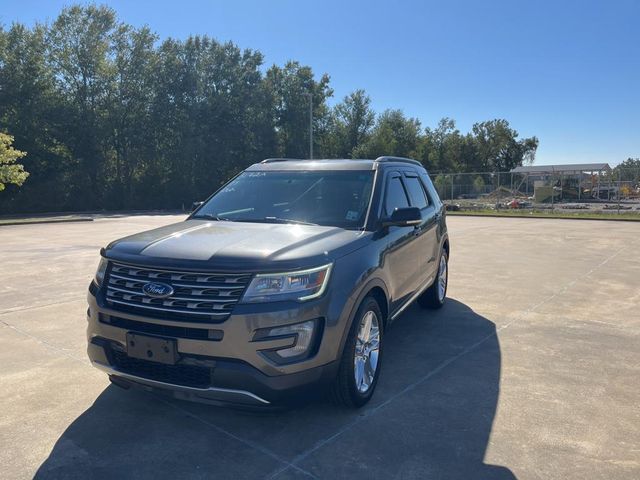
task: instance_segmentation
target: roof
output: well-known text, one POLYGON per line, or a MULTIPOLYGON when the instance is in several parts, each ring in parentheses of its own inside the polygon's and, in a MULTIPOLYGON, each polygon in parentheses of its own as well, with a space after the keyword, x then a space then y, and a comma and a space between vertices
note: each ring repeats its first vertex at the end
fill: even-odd
POLYGON ((316 160, 282 159, 271 159, 250 166, 247 170, 252 171, 277 170, 375 170, 375 162, 372 160, 362 160, 320 159, 316 160))
POLYGON ((610 166, 606 163, 586 163, 584 164, 572 164, 550 165, 521 166, 515 168, 510 171, 512 173, 527 173, 531 174, 540 173, 572 173, 597 171, 610 170, 610 166))
POLYGON ((418 161, 410 159, 398 157, 379 157, 375 160, 369 159, 315 159, 311 160, 278 158, 267 159, 248 168, 251 171, 276 170, 375 170, 379 164, 383 163, 400 164, 408 164, 423 167, 418 161))

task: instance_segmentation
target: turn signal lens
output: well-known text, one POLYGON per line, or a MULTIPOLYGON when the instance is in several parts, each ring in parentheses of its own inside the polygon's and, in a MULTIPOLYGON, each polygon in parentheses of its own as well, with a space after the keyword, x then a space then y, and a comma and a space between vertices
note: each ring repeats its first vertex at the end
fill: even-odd
POLYGON ((95 283, 99 286, 101 286, 104 280, 108 264, 108 261, 104 258, 102 256, 96 272, 94 279, 95 283))

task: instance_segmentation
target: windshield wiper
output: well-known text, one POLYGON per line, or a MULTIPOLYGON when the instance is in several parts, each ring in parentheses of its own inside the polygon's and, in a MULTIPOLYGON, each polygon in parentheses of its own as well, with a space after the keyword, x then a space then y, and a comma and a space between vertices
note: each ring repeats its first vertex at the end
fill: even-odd
POLYGON ((298 220, 286 218, 271 216, 267 216, 265 217, 264 217, 263 221, 267 222, 282 223, 289 223, 303 225, 317 226, 318 224, 315 223, 298 220))
POLYGON ((196 218, 205 218, 218 221, 230 221, 232 222, 236 220, 232 219, 219 215, 212 214, 208 213, 204 213, 193 217, 196 218))
POLYGON ((313 223, 299 220, 279 217, 271 216, 266 216, 261 219, 245 218, 241 218, 233 219, 219 215, 212 214, 208 213, 203 213, 192 218, 204 218, 217 221, 243 222, 250 223, 254 222, 261 223, 280 223, 285 224, 287 223, 303 225, 317 226, 318 224, 313 223))

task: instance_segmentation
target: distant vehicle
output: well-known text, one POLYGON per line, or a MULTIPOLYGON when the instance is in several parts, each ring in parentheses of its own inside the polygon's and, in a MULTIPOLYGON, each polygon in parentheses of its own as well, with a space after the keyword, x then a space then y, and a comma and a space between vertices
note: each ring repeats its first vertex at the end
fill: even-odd
POLYGON ((284 403, 312 385, 325 385, 335 400, 348 406, 360 407, 370 400, 379 378, 386 329, 415 299, 424 307, 439 308, 445 303, 450 248, 443 205, 425 169, 415 160, 381 156, 375 160, 298 160, 272 159, 250 166, 195 209, 186 221, 116 240, 100 252, 102 257, 88 296, 88 354, 94 366, 108 373, 114 384, 125 387, 135 386, 168 393, 180 399, 258 407, 284 403))

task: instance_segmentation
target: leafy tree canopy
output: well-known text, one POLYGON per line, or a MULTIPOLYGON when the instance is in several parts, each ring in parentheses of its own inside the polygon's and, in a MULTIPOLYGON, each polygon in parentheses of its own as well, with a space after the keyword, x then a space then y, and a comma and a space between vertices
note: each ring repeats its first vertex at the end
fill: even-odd
POLYGON ((28 27, 15 22, 8 29, 0 26, 0 131, 12 132, 16 149, 3 137, 2 183, 20 184, 28 174, 16 161, 24 150, 30 153, 22 161, 31 178, 21 187, 9 187, 0 198, 0 212, 142 208, 179 208, 206 197, 232 175, 252 163, 274 156, 309 158, 309 109, 312 105, 314 158, 374 158, 383 154, 417 158, 432 172, 502 171, 533 160, 538 143, 536 137, 521 138, 505 119, 477 123, 469 133, 460 133, 453 119, 444 118, 434 127, 423 128, 420 122, 393 108, 377 115, 366 92, 358 89, 331 105, 333 93, 328 74, 317 75, 310 67, 294 61, 264 69, 262 53, 198 34, 184 39, 160 38, 147 27, 136 28, 119 20, 113 8, 91 5, 68 6, 51 22, 28 27))
POLYGON ((26 152, 19 151, 12 147, 13 138, 9 135, 0 132, 0 191, 4 190, 6 184, 22 185, 29 175, 24 169, 23 165, 16 163, 17 160, 25 156, 26 152))
POLYGON ((612 177, 615 181, 618 179, 622 181, 638 181, 640 178, 640 158, 629 158, 613 168, 612 177))

